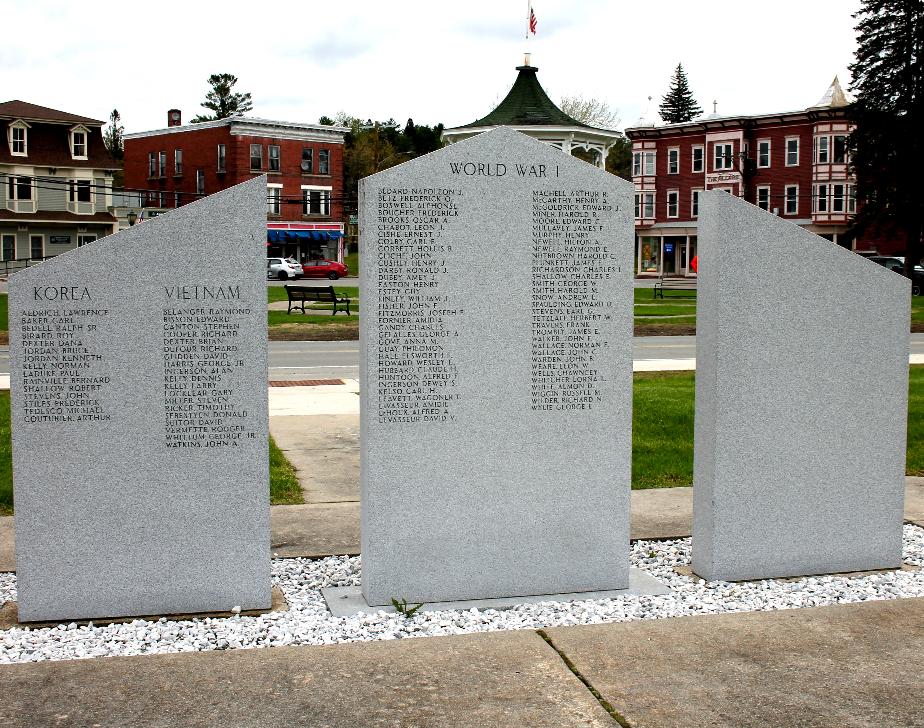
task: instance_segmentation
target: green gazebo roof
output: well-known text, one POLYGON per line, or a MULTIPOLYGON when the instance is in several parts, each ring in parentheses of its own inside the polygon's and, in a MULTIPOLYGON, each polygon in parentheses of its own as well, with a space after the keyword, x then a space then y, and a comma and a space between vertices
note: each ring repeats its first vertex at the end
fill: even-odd
POLYGON ((537 79, 538 68, 528 65, 516 67, 519 73, 514 85, 501 103, 491 112, 483 118, 459 128, 491 126, 516 126, 531 125, 591 127, 576 120, 566 114, 552 102, 537 79))

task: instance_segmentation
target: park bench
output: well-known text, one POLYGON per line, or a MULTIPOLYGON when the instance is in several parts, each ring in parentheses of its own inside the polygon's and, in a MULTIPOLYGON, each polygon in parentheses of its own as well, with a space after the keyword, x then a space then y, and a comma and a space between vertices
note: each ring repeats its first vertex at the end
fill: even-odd
POLYGON ((300 307, 302 314, 306 313, 305 308, 305 303, 333 303, 332 315, 336 314, 339 309, 350 315, 350 305, 351 299, 347 297, 338 298, 332 286, 303 286, 286 284, 285 288, 288 296, 288 309, 286 313, 290 314, 294 307, 297 311, 300 307))
POLYGON ((662 276, 656 280, 653 290, 653 297, 664 299, 663 290, 684 290, 696 292, 697 282, 697 278, 678 277, 662 276))

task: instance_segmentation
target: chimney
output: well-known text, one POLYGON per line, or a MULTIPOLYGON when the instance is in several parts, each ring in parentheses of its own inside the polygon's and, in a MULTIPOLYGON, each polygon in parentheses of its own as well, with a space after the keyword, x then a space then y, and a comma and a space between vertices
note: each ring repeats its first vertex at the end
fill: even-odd
POLYGON ((168 112, 168 127, 179 126, 181 125, 181 111, 178 109, 170 109, 168 112))

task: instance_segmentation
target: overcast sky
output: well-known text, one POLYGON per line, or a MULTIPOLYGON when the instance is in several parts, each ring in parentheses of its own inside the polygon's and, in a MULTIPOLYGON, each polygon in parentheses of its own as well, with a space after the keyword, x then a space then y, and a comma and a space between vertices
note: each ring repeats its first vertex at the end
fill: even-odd
MULTIPOLYGON (((167 108, 181 108, 185 122, 200 112, 210 73, 232 73, 240 79, 236 89, 253 94, 253 117, 308 122, 342 111, 360 117, 454 126, 469 123, 489 112, 509 90, 525 49, 527 0, 470 0, 460 3, 414 0, 410 2, 285 0, 260 3, 161 0, 157 2, 81 3, 44 0, 0 0, 5 30, 0 52, 0 101, 18 99, 103 120, 117 107, 127 132, 165 127, 167 108)), ((622 127, 636 122, 652 95, 651 113, 655 113, 677 63, 682 62, 699 103, 709 113, 715 99, 721 116, 801 109, 816 103, 836 74, 846 90, 855 43, 852 16, 860 0, 777 0, 771 4, 737 0, 571 0, 533 0, 539 31, 528 43, 542 84, 556 104, 565 94, 599 98, 618 110, 622 127)))

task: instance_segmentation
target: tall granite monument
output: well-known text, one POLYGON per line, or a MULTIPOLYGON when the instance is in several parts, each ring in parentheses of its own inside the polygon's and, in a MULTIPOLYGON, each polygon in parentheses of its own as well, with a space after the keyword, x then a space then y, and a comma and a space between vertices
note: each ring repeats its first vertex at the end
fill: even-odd
POLYGON ((55 620, 263 608, 270 604, 266 357, 265 178, 260 177, 15 274, 8 283, 18 604, 20 621, 55 620))
POLYGON ((693 570, 706 579, 741 580, 898 567, 901 560, 908 375, 910 281, 791 223, 722 192, 704 192, 701 198, 699 257, 694 487, 693 570))
POLYGON ((431 602, 628 588, 628 565, 632 381, 632 184, 508 128, 499 128, 364 179, 360 184, 361 238, 361 470, 363 595, 368 605, 386 605, 392 598, 431 602))

